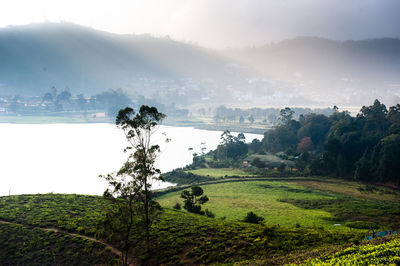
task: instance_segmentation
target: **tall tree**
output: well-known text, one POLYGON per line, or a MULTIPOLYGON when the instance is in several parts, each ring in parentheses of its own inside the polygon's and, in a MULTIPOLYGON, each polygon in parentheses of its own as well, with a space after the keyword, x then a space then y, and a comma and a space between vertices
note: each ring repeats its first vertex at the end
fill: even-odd
POLYGON ((160 149, 159 145, 152 143, 151 137, 159 124, 166 116, 155 108, 143 105, 137 114, 132 108, 127 107, 119 111, 116 121, 117 126, 122 129, 126 137, 128 144, 124 151, 127 152, 132 151, 129 155, 127 160, 119 171, 115 174, 110 174, 104 177, 108 182, 111 188, 106 190, 104 194, 106 198, 113 199, 120 198, 124 199, 125 204, 123 209, 129 213, 125 221, 129 223, 124 226, 132 228, 126 230, 125 238, 127 243, 126 252, 129 252, 130 236, 135 225, 134 220, 138 219, 140 224, 144 227, 146 239, 147 249, 149 249, 150 239, 150 229, 157 214, 161 208, 151 197, 151 180, 162 180, 159 169, 155 167, 155 162, 160 149))
POLYGON ((282 124, 286 124, 290 122, 293 118, 293 116, 295 112, 288 107, 285 108, 280 110, 280 115, 279 120, 280 120, 282 124))

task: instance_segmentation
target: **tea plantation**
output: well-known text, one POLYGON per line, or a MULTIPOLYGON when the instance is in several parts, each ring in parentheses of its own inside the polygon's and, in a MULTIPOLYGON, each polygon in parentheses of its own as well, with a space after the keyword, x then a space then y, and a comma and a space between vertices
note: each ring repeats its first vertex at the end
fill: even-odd
MULTIPOLYGON (((215 219, 172 208, 176 203, 182 203, 180 196, 181 190, 164 191, 157 199, 163 207, 163 211, 151 230, 151 254, 145 254, 143 234, 136 234, 137 244, 131 256, 139 263, 144 261, 148 264, 239 264, 328 263, 344 259, 343 254, 349 254, 342 250, 351 250, 351 254, 364 250, 376 254, 375 247, 381 251, 380 247, 364 240, 369 230, 390 229, 397 228, 400 219, 399 204, 396 192, 386 188, 380 188, 376 191, 363 191, 363 197, 357 197, 348 193, 314 188, 304 183, 309 179, 236 181, 204 185, 202 187, 209 200, 203 207, 215 212, 215 219), (246 223, 242 221, 249 210, 264 218, 264 222, 259 224, 246 223), (376 200, 380 196, 385 200, 376 200)), ((118 255, 111 248, 120 249, 120 243, 111 241, 102 228, 102 224, 106 209, 111 205, 101 197, 95 196, 52 194, 38 194, 0 197, 0 264, 22 265, 26 263, 40 265, 89 265, 98 264, 110 265, 119 263, 118 255), (89 239, 71 234, 93 237, 107 243, 107 246, 89 239)), ((395 257, 399 255, 395 245, 387 245, 388 252, 382 253, 387 262, 396 263, 395 257)), ((354 183, 352 189, 366 188, 354 183)))

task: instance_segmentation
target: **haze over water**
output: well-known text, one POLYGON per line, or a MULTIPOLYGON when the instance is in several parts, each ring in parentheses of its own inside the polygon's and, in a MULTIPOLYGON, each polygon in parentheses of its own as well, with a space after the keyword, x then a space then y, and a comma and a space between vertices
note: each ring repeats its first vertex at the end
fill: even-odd
MULTIPOLYGON (((123 151, 127 143, 122 131, 114 125, 108 124, 47 124, 43 125, 29 124, 0 124, 0 195, 6 195, 46 193, 69 193, 101 195, 106 187, 106 183, 97 175, 110 173, 119 169, 127 156, 123 151)), ((161 126, 153 138, 156 143, 160 145, 162 151, 158 160, 158 165, 163 173, 191 163, 193 152, 201 153, 201 142, 208 150, 216 148, 220 140, 220 136, 222 132, 202 130, 186 127, 173 127, 161 126), (166 145, 164 141, 163 131, 172 141, 166 145), (190 146, 194 151, 189 151, 190 146)), ((262 135, 245 134, 247 143, 254 138, 262 139, 262 135)), ((154 188, 162 188, 172 184, 166 183, 154 184, 154 188)))

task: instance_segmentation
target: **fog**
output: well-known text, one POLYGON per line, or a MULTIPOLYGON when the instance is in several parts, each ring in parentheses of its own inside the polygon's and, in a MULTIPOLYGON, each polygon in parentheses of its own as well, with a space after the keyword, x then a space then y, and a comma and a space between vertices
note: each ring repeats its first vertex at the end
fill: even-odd
POLYGON ((67 21, 115 33, 150 34, 156 36, 169 36, 180 41, 193 42, 203 46, 215 48, 236 47, 251 45, 259 45, 270 42, 274 42, 301 36, 315 36, 338 40, 350 40, 400 36, 400 17, 397 13, 400 9, 400 1, 394 0, 293 0, 289 1, 261 0, 232 1, 226 0, 206 0, 202 1, 192 0, 173 0, 167 1, 159 0, 137 1, 126 0, 112 1, 99 1, 89 0, 85 1, 69 0, 54 1, 48 0, 31 1, 27 0, 3 0, 0 4, 0 26, 17 25, 48 21, 54 22, 67 21))
POLYGON ((233 1, 223 0, 185 1, 181 0, 117 1, 52 1, 48 0, 30 1, 7 1, 0 1, 0 65, 0 95, 18 94, 40 96, 53 86, 70 89, 73 94, 93 95, 108 89, 122 88, 131 95, 142 95, 153 98, 164 104, 171 103, 186 107, 196 104, 221 104, 247 106, 330 106, 337 104, 360 107, 378 98, 388 105, 397 104, 400 98, 400 40, 400 17, 397 13, 400 9, 400 0, 325 0, 288 0, 282 1, 262 0, 233 1), (47 23, 65 21, 72 23, 47 23), (27 24, 23 26, 9 26, 27 24))

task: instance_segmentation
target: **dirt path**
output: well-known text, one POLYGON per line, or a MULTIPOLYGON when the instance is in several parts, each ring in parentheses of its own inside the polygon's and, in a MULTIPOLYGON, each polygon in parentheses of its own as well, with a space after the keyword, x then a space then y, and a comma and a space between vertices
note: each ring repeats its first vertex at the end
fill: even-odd
MULTIPOLYGON (((29 225, 22 224, 1 220, 0 219, 0 224, 6 224, 24 226, 30 228, 37 228, 44 231, 48 231, 60 233, 67 235, 73 236, 74 237, 78 237, 92 241, 103 245, 111 250, 111 252, 121 258, 122 258, 122 252, 116 248, 105 242, 94 238, 92 237, 87 236, 74 233, 70 233, 56 228, 46 228, 36 227, 29 225)), ((129 258, 129 264, 130 266, 134 266, 136 265, 131 258, 130 260, 129 258)))

